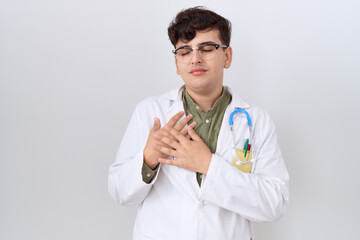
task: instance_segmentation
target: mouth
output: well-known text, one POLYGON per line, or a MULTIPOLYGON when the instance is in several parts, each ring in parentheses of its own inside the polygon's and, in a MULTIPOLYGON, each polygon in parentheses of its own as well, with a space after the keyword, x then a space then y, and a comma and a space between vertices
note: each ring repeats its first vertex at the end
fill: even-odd
POLYGON ((202 68, 198 67, 197 68, 193 68, 188 72, 191 74, 197 76, 201 75, 207 72, 208 70, 206 68, 202 68))

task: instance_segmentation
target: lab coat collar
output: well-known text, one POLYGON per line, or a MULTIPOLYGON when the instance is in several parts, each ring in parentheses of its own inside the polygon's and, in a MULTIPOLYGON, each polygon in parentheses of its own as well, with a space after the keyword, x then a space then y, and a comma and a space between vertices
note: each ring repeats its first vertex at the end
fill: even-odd
MULTIPOLYGON (((246 102, 237 95, 233 93, 232 89, 230 87, 226 86, 223 87, 228 90, 232 96, 232 100, 229 106, 232 109, 238 107, 245 109, 250 107, 246 102)), ((184 90, 185 86, 186 85, 182 85, 180 88, 171 90, 163 94, 162 97, 163 97, 172 101, 181 102, 182 100, 182 91, 184 90)))

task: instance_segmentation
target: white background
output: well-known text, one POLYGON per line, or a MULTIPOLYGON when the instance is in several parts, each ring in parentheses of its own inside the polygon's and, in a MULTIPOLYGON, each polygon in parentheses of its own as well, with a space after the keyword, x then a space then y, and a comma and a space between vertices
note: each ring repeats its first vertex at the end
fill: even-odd
POLYGON ((265 1, 166 1, 64 0, 60 1, 32 0, 0 0, 0 240, 130 239, 136 209, 117 206, 107 193, 107 173, 109 165, 114 161, 117 149, 136 103, 148 96, 159 94, 181 85, 182 81, 176 74, 166 28, 178 11, 191 6, 204 5, 229 19, 233 25, 232 45, 234 54, 232 67, 225 74, 225 82, 247 101, 259 105, 269 112, 276 124, 279 142, 291 177, 291 204, 287 214, 277 223, 256 224, 257 240, 360 239, 359 175, 360 61, 359 4, 355 1, 287 1, 283 0, 265 1))

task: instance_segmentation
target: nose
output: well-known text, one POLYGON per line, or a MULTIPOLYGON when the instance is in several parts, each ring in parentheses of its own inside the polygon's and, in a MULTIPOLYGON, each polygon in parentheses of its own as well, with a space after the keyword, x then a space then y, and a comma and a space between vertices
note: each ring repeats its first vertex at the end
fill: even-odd
POLYGON ((196 64, 202 62, 202 57, 201 59, 200 51, 198 49, 194 49, 192 52, 192 56, 191 60, 192 64, 196 64))

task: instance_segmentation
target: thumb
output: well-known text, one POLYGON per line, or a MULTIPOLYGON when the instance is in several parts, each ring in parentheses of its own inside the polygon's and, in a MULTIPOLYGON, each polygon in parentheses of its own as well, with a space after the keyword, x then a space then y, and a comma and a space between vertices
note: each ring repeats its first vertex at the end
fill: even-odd
POLYGON ((199 140, 203 141, 202 140, 197 134, 194 129, 190 126, 188 126, 188 133, 191 138, 196 141, 201 141, 199 140))
POLYGON ((152 130, 153 129, 154 130, 158 130, 160 127, 161 126, 160 121, 158 118, 154 118, 154 122, 152 130))

